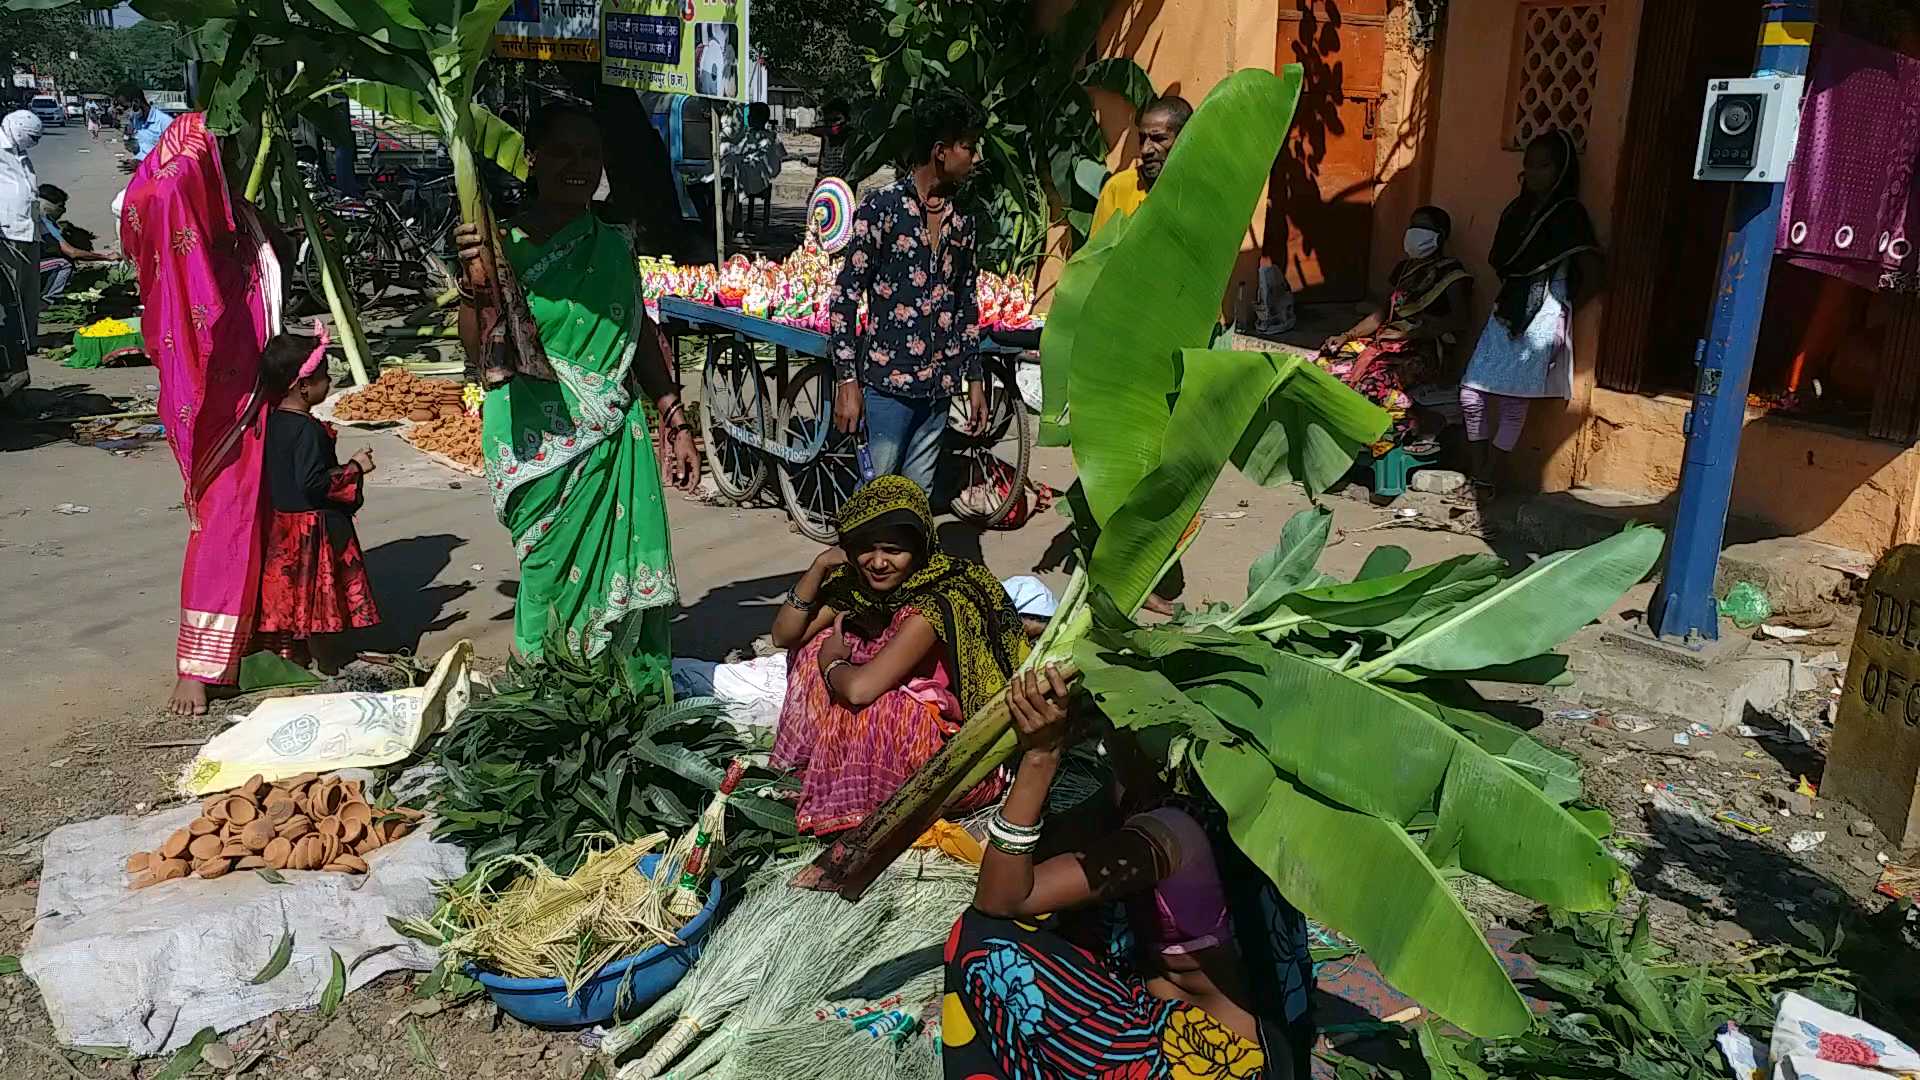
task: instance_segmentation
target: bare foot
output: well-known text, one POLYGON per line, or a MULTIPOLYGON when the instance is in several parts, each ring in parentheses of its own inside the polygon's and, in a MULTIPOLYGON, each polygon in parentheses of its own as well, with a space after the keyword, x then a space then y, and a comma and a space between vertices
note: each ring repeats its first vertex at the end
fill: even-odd
POLYGON ((176 715, 185 716, 206 714, 208 710, 208 702, 205 684, 183 676, 178 681, 168 704, 169 711, 176 715))

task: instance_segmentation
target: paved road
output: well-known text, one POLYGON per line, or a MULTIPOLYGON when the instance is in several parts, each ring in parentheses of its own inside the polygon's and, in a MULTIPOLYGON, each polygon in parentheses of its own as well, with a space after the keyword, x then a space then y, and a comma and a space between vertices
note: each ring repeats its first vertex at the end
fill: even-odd
MULTIPOLYGON (((98 720, 123 718, 163 699, 171 684, 180 557, 187 528, 178 468, 162 443, 124 458, 17 428, 0 433, 0 538, 0 667, 11 675, 5 710, 0 708, 0 762, 17 761, 98 720), (86 505, 87 514, 56 514, 62 502, 86 505)), ((516 575, 508 542, 477 482, 432 463, 395 436, 376 432, 343 434, 347 450, 370 443, 381 463, 357 523, 386 623, 368 647, 410 647, 430 654, 470 637, 482 656, 502 657, 508 652, 516 575)), ((718 507, 675 496, 670 509, 684 609, 675 626, 677 653, 716 658, 766 632, 781 594, 818 548, 792 532, 778 509, 718 507)), ((1190 599, 1243 597, 1246 565, 1276 539, 1282 522, 1305 502, 1297 493, 1265 491, 1230 476, 1208 504, 1219 515, 1186 563, 1190 599)), ((111 143, 89 144, 83 128, 51 131, 34 158, 44 180, 68 188, 78 224, 111 235, 107 205, 122 182, 111 143)), ((1060 548, 1061 518, 1045 514, 1017 532, 984 534, 953 523, 943 527, 943 543, 954 552, 982 556, 1001 576, 1032 572, 1060 548)), ((106 413, 115 399, 152 393, 151 368, 77 372, 37 360, 33 373, 38 401, 64 394, 106 413)), ((1402 543, 1423 562, 1480 546, 1450 534, 1397 532, 1339 544, 1325 562, 1330 572, 1353 571, 1375 542, 1402 543)), ((1071 462, 1062 451, 1042 450, 1035 455, 1034 479, 1064 488, 1071 480, 1071 462)), ((1349 530, 1379 522, 1384 515, 1364 504, 1335 499, 1337 524, 1349 530)), ((1065 578, 1055 569, 1041 574, 1057 588, 1065 578)))

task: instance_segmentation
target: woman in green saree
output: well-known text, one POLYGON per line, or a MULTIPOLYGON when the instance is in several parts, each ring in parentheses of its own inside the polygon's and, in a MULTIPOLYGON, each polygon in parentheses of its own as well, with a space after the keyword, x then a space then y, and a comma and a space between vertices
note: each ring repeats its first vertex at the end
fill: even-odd
MULTIPOLYGON (((669 625, 678 596, 669 540, 663 481, 650 433, 648 402, 665 428, 669 478, 680 490, 692 490, 700 480, 697 454, 658 334, 642 303, 629 233, 598 218, 591 203, 602 176, 603 141, 592 114, 562 106, 543 115, 527 136, 534 204, 502 230, 501 247, 524 290, 554 377, 548 380, 525 372, 488 390, 482 412, 482 440, 488 484, 496 513, 510 532, 522 574, 515 606, 515 648, 522 657, 537 658, 553 634, 577 655, 593 657, 612 647, 637 685, 664 679, 670 666, 669 625)), ((474 311, 469 302, 461 306, 461 335, 470 355, 484 367, 474 311)), ((462 259, 479 259, 483 245, 477 227, 464 225, 455 233, 462 259)))

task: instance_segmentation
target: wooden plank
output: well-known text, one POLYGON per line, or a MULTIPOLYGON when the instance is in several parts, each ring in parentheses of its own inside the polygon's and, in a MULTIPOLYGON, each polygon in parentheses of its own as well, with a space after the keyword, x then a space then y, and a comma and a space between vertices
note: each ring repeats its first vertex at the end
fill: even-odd
POLYGON ((1886 329, 1882 351, 1882 378, 1878 379, 1879 391, 1874 397, 1869 429, 1870 436, 1912 445, 1920 435, 1920 296, 1909 294, 1887 294, 1883 299, 1893 307, 1886 329))

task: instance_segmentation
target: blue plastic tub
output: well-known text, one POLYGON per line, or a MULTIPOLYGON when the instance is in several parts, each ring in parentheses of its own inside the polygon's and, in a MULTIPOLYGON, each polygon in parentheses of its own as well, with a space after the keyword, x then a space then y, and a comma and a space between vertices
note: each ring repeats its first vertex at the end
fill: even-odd
MULTIPOLYGON (((700 955, 700 945, 721 898, 721 886, 717 880, 709 882, 709 896, 703 908, 679 931, 680 945, 654 945, 636 955, 609 963, 583 985, 571 1003, 567 1000, 564 982, 556 978, 536 979, 514 978, 483 971, 469 963, 466 973, 479 981, 502 1010, 524 1022, 541 1027, 570 1028, 603 1024, 614 1016, 617 1005, 633 1011, 647 1006, 674 987, 700 955)), ((651 873, 659 855, 644 855, 637 869, 641 874, 651 873)))

